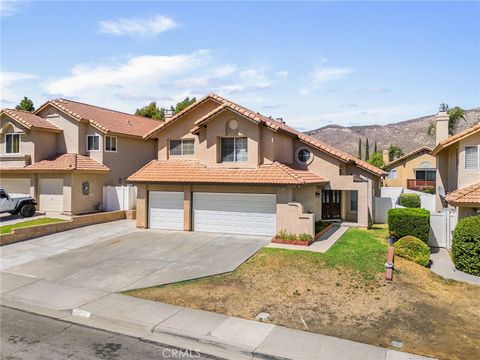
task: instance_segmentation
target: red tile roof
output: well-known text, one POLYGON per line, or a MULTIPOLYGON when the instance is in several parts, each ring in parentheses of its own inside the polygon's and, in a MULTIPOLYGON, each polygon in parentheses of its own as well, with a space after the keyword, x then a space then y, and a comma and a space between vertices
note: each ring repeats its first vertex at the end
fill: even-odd
POLYGON ((75 101, 63 99, 56 99, 48 101, 35 111, 38 113, 47 106, 50 105, 58 109, 79 120, 87 120, 96 128, 105 133, 110 133, 133 136, 142 137, 158 126, 159 121, 140 116, 125 113, 75 101))
POLYGON ((255 112, 215 94, 210 94, 193 104, 176 115, 169 121, 160 125, 155 129, 145 136, 148 138, 154 136, 166 126, 179 119, 184 114, 208 99, 214 100, 219 103, 219 107, 213 110, 196 121, 196 127, 191 131, 195 132, 213 116, 227 109, 228 109, 248 118, 251 120, 264 125, 275 131, 283 131, 298 138, 302 142, 329 154, 345 162, 350 162, 357 166, 374 174, 380 176, 386 176, 386 172, 378 168, 326 144, 314 138, 296 130, 288 126, 283 123, 255 112))
POLYGON ((57 132, 62 132, 63 130, 47 120, 38 116, 31 112, 21 110, 11 109, 1 109, 0 115, 4 114, 12 119, 16 121, 28 129, 40 129, 48 131, 57 132))
POLYGON ((446 195, 445 199, 448 203, 456 206, 469 205, 473 205, 477 206, 480 205, 480 182, 478 182, 473 184, 456 190, 446 195))
POLYGON ((456 134, 447 138, 442 141, 433 149, 432 154, 436 155, 444 149, 453 144, 480 131, 480 123, 479 123, 456 134))
POLYGON ((261 165, 258 167, 250 168, 209 167, 196 161, 179 160, 161 161, 154 160, 129 177, 126 181, 133 182, 174 183, 211 183, 234 184, 257 184, 290 185, 315 184, 328 182, 326 179, 306 170, 297 169, 277 162, 267 165, 261 165))
POLYGON ((73 171, 96 172, 107 172, 111 170, 106 166, 89 157, 67 152, 66 154, 56 154, 38 162, 21 168, 1 168, 1 171, 7 171, 11 172, 18 171, 73 171))
POLYGON ((417 149, 398 158, 384 165, 384 169, 388 168, 392 165, 398 164, 398 163, 415 155, 424 151, 430 153, 432 152, 432 149, 430 147, 424 146, 417 149))

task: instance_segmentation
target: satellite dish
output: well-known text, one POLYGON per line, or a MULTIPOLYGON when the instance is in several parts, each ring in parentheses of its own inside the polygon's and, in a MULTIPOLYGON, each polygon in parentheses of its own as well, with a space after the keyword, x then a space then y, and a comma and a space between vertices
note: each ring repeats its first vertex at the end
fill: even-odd
POLYGON ((437 188, 437 192, 440 197, 443 198, 444 198, 446 194, 445 195, 445 191, 443 187, 442 186, 438 186, 437 188))

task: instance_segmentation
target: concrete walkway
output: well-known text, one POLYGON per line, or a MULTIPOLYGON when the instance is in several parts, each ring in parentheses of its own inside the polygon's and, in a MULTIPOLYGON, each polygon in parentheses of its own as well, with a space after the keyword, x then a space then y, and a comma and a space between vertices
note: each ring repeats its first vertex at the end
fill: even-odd
POLYGON ((219 314, 151 301, 103 291, 60 284, 52 281, 42 280, 1 272, 1 301, 2 305, 104 330, 124 334, 157 343, 193 350, 227 359, 273 358, 278 359, 326 359, 411 360, 428 359, 424 357, 328 336, 290 329, 285 327, 227 316, 219 314))
POLYGON ((480 277, 474 276, 455 269, 455 267, 448 250, 441 248, 432 248, 430 256, 431 264, 431 271, 447 279, 465 282, 476 285, 480 285, 480 277))
POLYGON ((268 244, 266 247, 293 250, 299 250, 316 252, 320 253, 324 253, 329 250, 342 235, 348 230, 348 226, 341 226, 335 224, 335 225, 319 238, 319 239, 309 246, 294 245, 273 243, 268 244))

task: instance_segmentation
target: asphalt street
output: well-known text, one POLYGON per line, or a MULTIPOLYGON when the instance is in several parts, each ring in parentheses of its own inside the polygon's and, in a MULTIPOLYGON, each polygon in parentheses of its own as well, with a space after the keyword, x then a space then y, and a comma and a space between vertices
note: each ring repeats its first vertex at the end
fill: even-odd
POLYGON ((1 359, 27 359, 44 360, 69 359, 73 360, 86 359, 104 359, 108 360, 129 359, 137 359, 141 360, 154 359, 212 359, 192 350, 183 350, 175 348, 170 348, 150 343, 134 338, 81 326, 1 306, 0 310, 1 314, 1 341, 0 345, 1 359))

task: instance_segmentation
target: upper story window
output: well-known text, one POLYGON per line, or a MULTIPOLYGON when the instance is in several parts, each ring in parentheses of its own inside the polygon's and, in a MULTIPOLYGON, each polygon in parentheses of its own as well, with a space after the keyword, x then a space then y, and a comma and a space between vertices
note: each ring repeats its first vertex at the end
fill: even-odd
POLYGON ((221 138, 221 162, 244 162, 248 160, 248 142, 246 137, 234 137, 230 138, 221 138))
POLYGON ((480 146, 466 146, 465 149, 465 169, 468 170, 478 170, 480 167, 480 146))
POLYGON ((105 151, 110 152, 116 152, 117 150, 117 137, 115 136, 105 136, 105 151))
POLYGON ((169 145, 169 154, 175 156, 183 156, 194 155, 194 139, 183 139, 179 140, 170 140, 169 145))
POLYGON ((9 133, 5 134, 5 153, 8 154, 20 154, 20 150, 21 134, 17 133, 9 133))
POLYGON ((98 135, 87 135, 87 151, 99 151, 100 149, 100 136, 98 135))
POLYGON ((397 170, 395 169, 391 169, 393 170, 390 170, 387 178, 390 179, 396 179, 397 177, 397 170))
POLYGON ((313 160, 313 155, 311 151, 307 148, 303 147, 299 148, 297 148, 295 152, 295 161, 300 164, 310 164, 313 160))

